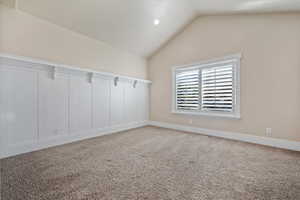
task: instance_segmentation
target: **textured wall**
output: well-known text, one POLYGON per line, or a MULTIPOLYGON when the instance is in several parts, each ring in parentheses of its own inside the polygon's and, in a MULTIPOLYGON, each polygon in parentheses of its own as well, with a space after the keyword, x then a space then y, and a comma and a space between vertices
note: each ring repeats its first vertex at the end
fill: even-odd
POLYGON ((287 14, 273 14, 217 16, 199 17, 181 33, 174 38, 165 46, 149 59, 149 77, 153 82, 151 92, 151 120, 189 125, 189 119, 193 119, 193 126, 212 129, 245 133, 265 136, 265 129, 270 126, 273 130, 272 137, 300 141, 300 35, 300 14, 294 13, 287 14), (222 57, 236 53, 242 53, 241 72, 241 120, 197 116, 180 115, 171 113, 171 68, 174 66, 198 62, 204 60, 222 57))

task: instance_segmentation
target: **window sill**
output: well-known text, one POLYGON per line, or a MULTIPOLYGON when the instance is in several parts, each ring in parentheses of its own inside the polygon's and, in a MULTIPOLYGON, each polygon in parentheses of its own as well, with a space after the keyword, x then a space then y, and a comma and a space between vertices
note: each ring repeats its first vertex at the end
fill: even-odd
POLYGON ((201 116, 214 117, 218 118, 222 118, 237 119, 237 120, 242 118, 241 117, 240 114, 230 114, 214 113, 199 112, 195 112, 183 111, 173 110, 172 113, 175 114, 190 115, 201 116))

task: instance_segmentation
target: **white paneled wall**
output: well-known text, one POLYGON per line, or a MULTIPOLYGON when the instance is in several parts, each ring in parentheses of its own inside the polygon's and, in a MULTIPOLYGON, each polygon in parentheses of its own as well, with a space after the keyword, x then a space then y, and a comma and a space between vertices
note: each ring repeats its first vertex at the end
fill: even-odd
POLYGON ((19 70, 14 69, 10 70, 1 70, 2 75, 1 88, 1 100, 2 107, 1 111, 4 112, 4 116, 6 120, 4 123, 5 130, 0 132, 3 133, 4 145, 11 147, 35 142, 35 140, 38 136, 38 118, 37 107, 38 103, 37 94, 38 96, 37 90, 38 74, 37 72, 21 69, 19 70))
POLYGON ((110 85, 111 93, 111 103, 110 107, 111 111, 110 120, 111 126, 115 126, 122 123, 124 121, 125 123, 124 109, 125 111, 124 100, 124 91, 126 83, 120 82, 119 81, 115 87, 114 82, 115 81, 111 81, 110 85))
POLYGON ((92 87, 92 91, 93 95, 92 96, 92 106, 93 118, 92 116, 93 122, 93 128, 101 129, 106 128, 110 126, 110 103, 111 105, 110 94, 111 80, 107 78, 104 77, 100 78, 102 77, 94 79, 92 87))
POLYGON ((137 85, 134 84, 135 79, 112 74, 88 71, 64 66, 52 67, 57 65, 42 62, 10 57, 1 55, 0 58, 0 106, 1 110, 0 137, 0 147, 1 157, 5 157, 57 145, 79 140, 146 125, 148 119, 149 101, 149 81, 141 80, 137 80, 137 85), (118 81, 114 80, 118 76, 118 81))
POLYGON ((57 74, 54 81, 49 72, 39 72, 38 91, 39 96, 38 99, 39 103, 38 104, 38 108, 39 112, 38 116, 39 134, 39 139, 45 139, 50 138, 55 136, 64 135, 68 134, 68 99, 69 83, 68 76, 64 74, 57 74))
POLYGON ((86 76, 82 76, 76 75, 74 76, 70 76, 70 97, 69 101, 70 105, 70 133, 75 135, 78 134, 83 133, 88 130, 92 129, 92 84, 88 81, 86 76))

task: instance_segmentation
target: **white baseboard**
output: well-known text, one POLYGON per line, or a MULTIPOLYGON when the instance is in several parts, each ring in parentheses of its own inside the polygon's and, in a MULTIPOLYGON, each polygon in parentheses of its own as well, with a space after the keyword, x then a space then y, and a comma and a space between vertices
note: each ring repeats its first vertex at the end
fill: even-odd
POLYGON ((85 132, 85 134, 78 135, 74 135, 70 134, 48 139, 42 140, 38 142, 31 142, 20 145, 12 146, 1 152, 0 153, 0 159, 24 153, 26 153, 43 149, 56 146, 74 142, 101 136, 115 133, 149 125, 159 127, 200 134, 205 135, 218 137, 240 141, 280 148, 285 149, 296 151, 300 151, 300 142, 297 142, 280 139, 263 137, 253 135, 231 132, 216 130, 207 129, 194 127, 162 122, 152 121, 145 121, 141 122, 136 122, 118 126, 109 127, 109 128, 89 130, 85 132))
POLYGON ((274 147, 291 150, 296 151, 300 151, 300 142, 297 142, 280 139, 264 137, 246 134, 240 133, 231 132, 201 128, 194 127, 188 126, 180 125, 169 123, 153 121, 150 121, 149 124, 153 126, 171 129, 182 131, 195 133, 204 135, 220 137, 228 139, 236 140, 241 141, 258 144, 274 147))
POLYGON ((20 154, 31 152, 47 148, 65 144, 92 138, 119 132, 127 130, 145 126, 148 125, 148 121, 144 121, 142 122, 135 122, 127 124, 117 126, 113 126, 108 128, 101 129, 97 129, 89 130, 85 131, 85 134, 76 135, 74 134, 67 134, 46 139, 38 141, 39 142, 30 142, 24 143, 20 145, 10 146, 5 149, 1 152, 0 153, 0 159, 9 157, 14 156, 20 154))

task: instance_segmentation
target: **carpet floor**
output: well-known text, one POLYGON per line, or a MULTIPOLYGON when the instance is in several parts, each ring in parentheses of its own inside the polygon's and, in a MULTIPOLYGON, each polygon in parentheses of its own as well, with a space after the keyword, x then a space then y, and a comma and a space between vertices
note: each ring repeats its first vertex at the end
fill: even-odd
POLYGON ((300 200, 300 153, 218 138, 153 127, 145 127, 116 134, 105 136, 25 154, 1 160, 1 179, 2 183, 1 192, 2 200, 300 200))

